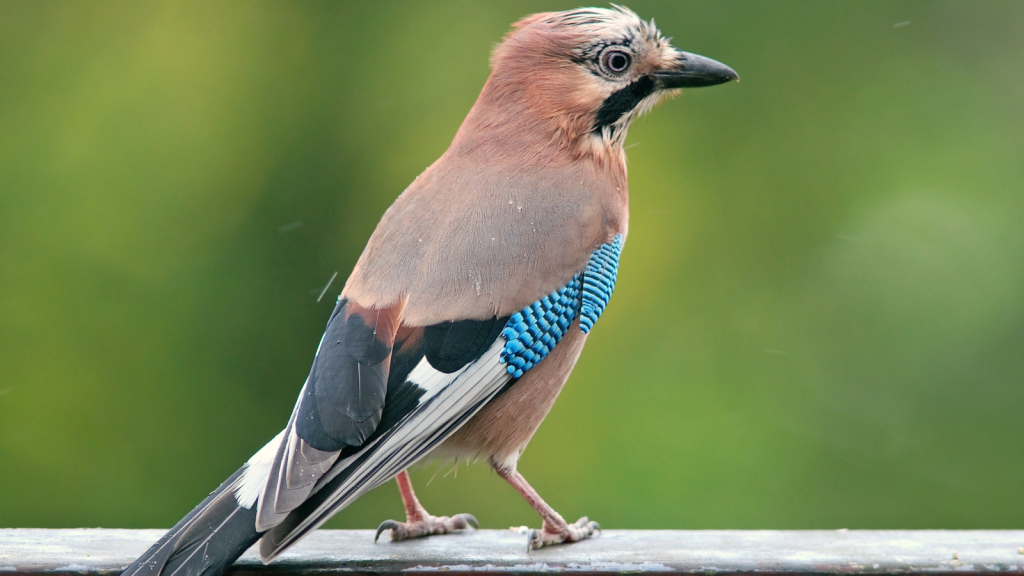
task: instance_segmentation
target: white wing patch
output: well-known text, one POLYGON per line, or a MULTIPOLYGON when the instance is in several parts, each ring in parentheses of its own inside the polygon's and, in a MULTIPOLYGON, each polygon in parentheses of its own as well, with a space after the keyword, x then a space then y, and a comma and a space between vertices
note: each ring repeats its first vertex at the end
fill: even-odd
POLYGON ((246 509, 251 509, 264 489, 285 431, 283 430, 277 435, 246 462, 244 471, 235 488, 234 494, 237 504, 246 509))

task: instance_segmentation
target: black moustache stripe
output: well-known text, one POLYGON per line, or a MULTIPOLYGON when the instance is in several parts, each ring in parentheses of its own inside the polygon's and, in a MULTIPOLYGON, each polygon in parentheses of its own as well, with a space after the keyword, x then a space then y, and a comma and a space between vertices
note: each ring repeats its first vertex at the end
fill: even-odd
POLYGON ((645 98, 650 95, 657 89, 654 78, 649 75, 645 75, 609 96, 603 103, 596 116, 593 132, 599 132, 602 128, 612 125, 624 115, 632 110, 645 98))

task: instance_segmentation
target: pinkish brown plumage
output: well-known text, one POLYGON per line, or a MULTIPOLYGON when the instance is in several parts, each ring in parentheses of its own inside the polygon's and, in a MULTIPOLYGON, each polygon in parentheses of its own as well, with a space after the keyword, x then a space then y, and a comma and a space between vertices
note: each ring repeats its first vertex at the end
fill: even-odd
POLYGON ((397 477, 407 522, 386 521, 377 532, 390 529, 393 540, 442 533, 477 525, 473 516, 433 517, 417 502, 406 469, 427 456, 486 461, 537 510, 544 524, 528 538, 531 548, 588 538, 598 526, 584 517, 570 525, 534 491, 516 469, 516 462, 561 391, 614 287, 620 251, 628 231, 628 198, 624 142, 630 121, 679 88, 709 86, 738 78, 730 68, 709 59, 676 50, 649 24, 627 9, 586 9, 532 15, 517 22, 492 55, 492 73, 448 150, 404 191, 383 216, 339 297, 287 427, 123 573, 129 575, 219 574, 257 539, 266 563, 371 488, 397 477))

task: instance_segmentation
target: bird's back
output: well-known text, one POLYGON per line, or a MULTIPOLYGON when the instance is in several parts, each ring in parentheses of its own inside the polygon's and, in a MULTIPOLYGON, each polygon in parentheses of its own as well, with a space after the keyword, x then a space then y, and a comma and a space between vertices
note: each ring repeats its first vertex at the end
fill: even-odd
POLYGON ((574 158, 560 151, 557 142, 547 142, 551 154, 543 155, 530 143, 505 142, 500 155, 489 153, 486 145, 463 149, 458 137, 446 154, 420 175, 384 214, 343 291, 343 296, 363 305, 388 306, 407 298, 402 323, 420 327, 451 319, 500 317, 510 315, 563 285, 584 268, 593 251, 618 235, 626 235, 628 204, 624 164, 588 155, 574 158))

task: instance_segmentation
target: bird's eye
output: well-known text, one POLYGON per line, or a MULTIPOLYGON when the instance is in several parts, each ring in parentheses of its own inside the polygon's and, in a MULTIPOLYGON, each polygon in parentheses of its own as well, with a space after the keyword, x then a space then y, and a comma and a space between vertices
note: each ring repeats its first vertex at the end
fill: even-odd
POLYGON ((616 74, 622 73, 628 69, 631 63, 631 56, 626 52, 619 50, 608 50, 603 54, 601 59, 604 67, 609 71, 616 74))

